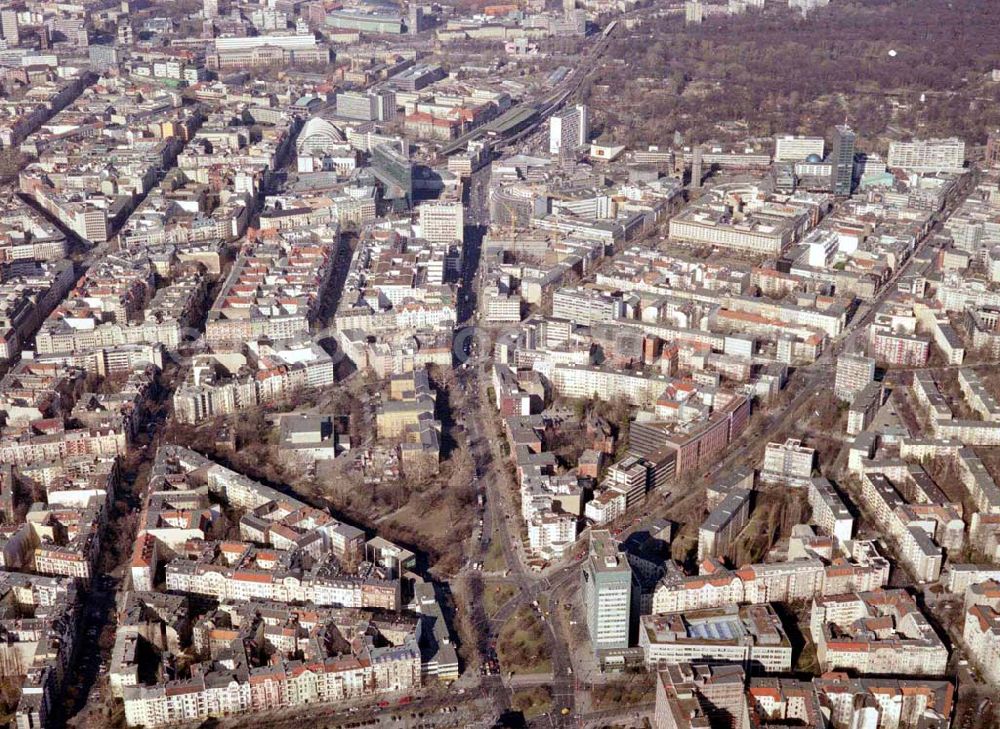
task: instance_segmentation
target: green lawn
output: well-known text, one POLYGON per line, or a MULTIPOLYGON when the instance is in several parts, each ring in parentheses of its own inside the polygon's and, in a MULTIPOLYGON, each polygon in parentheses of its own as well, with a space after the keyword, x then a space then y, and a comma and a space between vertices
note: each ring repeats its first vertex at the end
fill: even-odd
POLYGON ((649 674, 639 674, 623 682, 614 682, 603 685, 594 686, 591 695, 593 705, 599 709, 607 709, 632 705, 655 700, 655 686, 654 677, 649 674))
POLYGON ((508 583, 491 583, 487 582, 485 588, 483 598, 484 602, 484 606, 487 616, 492 617, 497 613, 502 606, 514 596, 516 589, 514 586, 508 583))
POLYGON ((483 569, 486 572, 503 572, 507 570, 507 565, 500 540, 495 534, 490 542, 484 562, 483 569))
POLYGON ((522 606, 504 625, 498 637, 497 650, 502 671, 515 674, 551 673, 552 667, 548 644, 545 639, 543 626, 537 612, 531 606, 522 606))
POLYGON ((533 719, 552 710, 552 695, 551 690, 547 685, 513 691, 512 696, 512 706, 523 713, 525 719, 533 719))

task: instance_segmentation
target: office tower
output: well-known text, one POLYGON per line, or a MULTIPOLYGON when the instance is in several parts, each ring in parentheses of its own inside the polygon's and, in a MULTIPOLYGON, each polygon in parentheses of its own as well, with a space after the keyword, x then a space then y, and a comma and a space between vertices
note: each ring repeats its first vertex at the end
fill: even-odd
POLYGON ((8 47, 18 45, 20 41, 17 14, 15 10, 9 9, 0 11, 0 30, 2 30, 3 37, 7 42, 8 47))
POLYGON ((865 387, 875 379, 875 360, 861 355, 843 354, 837 358, 834 392, 837 399, 850 403, 865 387))
POLYGON ((389 88, 376 92, 376 119, 379 121, 389 121, 393 119, 397 116, 397 105, 395 92, 389 88))
POLYGON ((204 0, 203 7, 203 17, 210 20, 219 16, 219 0, 204 0))
POLYGON ((1000 168, 1000 130, 996 130, 988 135, 985 158, 985 164, 987 168, 1000 168))
POLYGON ((347 91, 338 93, 336 97, 336 110, 338 116, 365 121, 388 121, 396 117, 396 108, 395 93, 389 90, 363 92, 347 91))
POLYGON ((421 204, 418 209, 421 237, 435 243, 448 244, 458 241, 462 241, 464 237, 464 209, 461 202, 435 202, 421 204))
POLYGON ((408 9, 407 32, 410 34, 417 34, 424 29, 424 23, 423 8, 419 5, 415 3, 411 3, 408 9))
POLYGON ((550 30, 554 35, 579 36, 585 35, 586 31, 586 27, 587 11, 582 9, 570 9, 564 11, 562 18, 553 18, 550 26, 550 30))
POLYGON ((797 162, 805 160, 815 154, 821 161, 825 150, 825 142, 823 138, 786 135, 780 135, 775 137, 775 145, 774 162, 797 162))
POLYGON ((703 154, 701 146, 696 146, 692 153, 691 181, 690 183, 692 188, 700 189, 702 185, 703 169, 703 154))
POLYGON ((703 7, 700 0, 687 0, 685 3, 685 24, 700 24, 703 20, 703 7))
POLYGON ((594 650, 623 649, 629 646, 629 638, 632 580, 631 568, 624 554, 619 552, 617 543, 606 530, 591 530, 589 557, 582 569, 584 603, 588 628, 594 650))
POLYGON ((119 55, 117 50, 114 46, 106 45, 91 45, 88 50, 89 58, 91 66, 95 71, 104 71, 117 68, 119 61, 119 55))
POLYGON ((887 163, 890 168, 899 168, 920 173, 932 173, 943 172, 962 173, 965 162, 965 141, 952 136, 952 138, 903 141, 890 141, 887 163))
POLYGON ((55 37, 62 37, 65 41, 74 43, 78 42, 78 35, 81 30, 85 30, 85 18, 76 16, 47 19, 45 24, 49 26, 51 31, 55 37))
POLYGON ((342 117, 367 121, 373 121, 376 117, 376 99, 373 94, 351 91, 345 91, 337 94, 336 99, 336 109, 337 115, 342 117))
POLYGON ((837 195, 847 196, 851 194, 852 186, 856 134, 846 125, 835 126, 831 158, 832 168, 830 190, 837 195))
POLYGON ((685 24, 701 24, 703 21, 703 8, 701 0, 687 0, 685 3, 685 24))
POLYGON ((577 105, 571 109, 553 115, 550 120, 549 127, 550 135, 549 148, 550 154, 558 154, 565 150, 569 151, 585 144, 589 136, 588 108, 584 105, 577 105))
POLYGON ((804 16, 809 12, 815 9, 825 7, 829 4, 829 0, 788 0, 788 5, 789 9, 800 9, 804 16))

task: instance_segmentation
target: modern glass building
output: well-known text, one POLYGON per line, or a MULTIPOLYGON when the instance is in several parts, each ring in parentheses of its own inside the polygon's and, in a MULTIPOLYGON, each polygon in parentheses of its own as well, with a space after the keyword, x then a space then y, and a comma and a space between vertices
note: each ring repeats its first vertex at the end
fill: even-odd
POLYGON ((629 647, 632 581, 632 571, 625 554, 619 551, 617 543, 606 530, 593 530, 590 539, 590 555, 582 570, 584 601, 588 628, 594 650, 623 649, 629 647))
POLYGON ((846 196, 851 194, 852 186, 856 135, 846 124, 835 127, 831 156, 832 169, 831 176, 831 190, 834 194, 846 196))
POLYGON ((408 208, 412 205, 413 197, 413 166, 408 158, 388 144, 378 144, 373 149, 371 155, 371 167, 375 176, 386 188, 385 198, 393 201, 397 206, 402 205, 408 208))

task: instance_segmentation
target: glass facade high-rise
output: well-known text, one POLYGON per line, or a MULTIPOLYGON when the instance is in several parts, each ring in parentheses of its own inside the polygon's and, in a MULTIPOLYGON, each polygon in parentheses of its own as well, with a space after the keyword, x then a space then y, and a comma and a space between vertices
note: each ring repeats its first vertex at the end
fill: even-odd
POLYGON ((373 149, 371 155, 371 165, 373 174, 386 186, 386 199, 398 201, 398 205, 409 208, 412 204, 413 196, 413 167, 411 162, 401 153, 387 144, 378 144, 373 149))
POLYGON ((623 649, 629 646, 632 582, 632 571, 624 553, 619 552, 617 543, 606 530, 592 530, 590 540, 590 554, 582 569, 583 593, 587 624, 594 650, 623 649))
POLYGON ((832 169, 831 174, 831 190, 834 194, 846 196, 851 194, 852 186, 856 134, 846 125, 835 126, 831 156, 832 169))

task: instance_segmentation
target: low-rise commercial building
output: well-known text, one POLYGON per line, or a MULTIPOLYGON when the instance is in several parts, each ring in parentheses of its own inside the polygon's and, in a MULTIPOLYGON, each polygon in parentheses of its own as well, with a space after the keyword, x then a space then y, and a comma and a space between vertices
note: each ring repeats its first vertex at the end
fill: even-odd
POLYGON ((669 665, 688 662, 729 663, 742 664, 748 671, 763 672, 777 672, 790 670, 792 647, 779 618, 769 604, 741 607, 734 606, 661 615, 640 616, 639 644, 643 648, 647 668, 664 668, 669 665))

